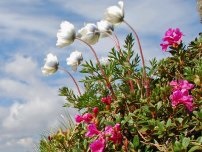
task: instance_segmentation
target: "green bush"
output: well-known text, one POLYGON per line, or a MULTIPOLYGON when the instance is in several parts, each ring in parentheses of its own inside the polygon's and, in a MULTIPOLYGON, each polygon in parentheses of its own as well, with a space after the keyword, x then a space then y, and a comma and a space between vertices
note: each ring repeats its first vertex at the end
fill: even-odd
MULTIPOLYGON (((60 95, 66 98, 65 107, 74 107, 81 111, 81 115, 75 115, 75 123, 70 120, 71 126, 65 130, 59 129, 59 131, 41 139, 39 147, 41 152, 100 152, 104 151, 109 152, 134 152, 138 151, 149 152, 159 151, 168 152, 187 152, 202 151, 202 34, 192 41, 186 46, 181 40, 183 34, 177 29, 169 29, 166 33, 161 45, 165 53, 170 53, 169 57, 159 60, 153 59, 145 66, 143 55, 136 54, 133 47, 135 42, 133 35, 129 34, 125 39, 125 43, 122 48, 118 44, 108 54, 108 62, 101 64, 98 59, 96 64, 91 60, 82 64, 82 70, 79 72, 85 76, 81 81, 86 89, 82 94, 77 86, 79 94, 75 94, 71 88, 65 86, 59 89, 60 95)), ((58 68, 59 63, 55 59, 55 65, 51 67, 51 74, 55 72, 58 68)), ((141 52, 141 46, 136 32, 130 27, 133 31, 141 52)), ((84 41, 90 48, 93 52, 96 58, 97 58, 95 51, 90 44, 84 41)), ((81 54, 78 63, 82 60, 81 54)), ((124 22, 121 17, 119 22, 124 22)), ((73 70, 77 69, 74 64, 73 70)), ((70 76, 72 75, 66 71, 70 76)))

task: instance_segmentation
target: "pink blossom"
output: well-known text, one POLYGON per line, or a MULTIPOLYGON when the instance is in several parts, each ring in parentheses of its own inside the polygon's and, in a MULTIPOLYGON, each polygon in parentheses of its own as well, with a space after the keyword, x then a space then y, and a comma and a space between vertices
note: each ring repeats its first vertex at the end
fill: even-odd
POLYGON ((189 94, 188 90, 184 89, 180 90, 177 90, 172 93, 172 95, 170 95, 170 99, 172 102, 172 106, 175 107, 180 104, 183 104, 189 111, 193 111, 193 97, 190 95, 189 94))
POLYGON ((90 113, 85 113, 83 116, 83 118, 84 122, 89 123, 92 121, 93 117, 94 116, 90 113))
POLYGON ((104 97, 100 100, 107 105, 110 105, 112 100, 111 96, 107 96, 105 97, 104 97))
POLYGON ((82 122, 83 121, 83 117, 80 115, 76 115, 75 117, 75 121, 78 123, 82 122))
POLYGON ((93 112, 96 117, 99 111, 99 108, 98 107, 94 107, 92 111, 93 111, 93 112))
POLYGON ((121 143, 122 137, 121 131, 120 124, 116 124, 114 127, 110 126, 106 126, 105 128, 105 132, 104 133, 107 138, 108 136, 108 139, 112 141, 114 144, 118 144, 121 143))
POLYGON ((106 136, 110 136, 111 135, 113 131, 113 127, 111 126, 106 126, 105 128, 104 135, 106 136))
POLYGON ((174 29, 170 28, 166 31, 166 32, 163 39, 162 39, 163 41, 164 42, 160 44, 162 48, 163 51, 166 51, 169 46, 171 46, 175 47, 179 45, 181 43, 183 34, 180 30, 179 28, 174 29))
POLYGON ((97 128, 95 124, 89 124, 87 128, 88 132, 84 135, 88 137, 93 137, 94 135, 98 135, 100 132, 97 128))
POLYGON ((102 138, 100 138, 96 140, 91 143, 90 146, 91 152, 103 152, 105 147, 105 140, 102 138))
POLYGON ((186 80, 177 80, 179 81, 174 80, 170 82, 170 84, 173 88, 173 91, 181 89, 184 89, 189 90, 193 88, 194 86, 194 85, 190 83, 186 80))

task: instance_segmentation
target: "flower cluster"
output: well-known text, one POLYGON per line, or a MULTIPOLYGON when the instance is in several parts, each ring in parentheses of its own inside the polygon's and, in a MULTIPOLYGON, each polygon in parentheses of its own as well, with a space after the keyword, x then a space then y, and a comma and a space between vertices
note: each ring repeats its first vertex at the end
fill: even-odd
MULTIPOLYGON (((110 141, 115 144, 120 144, 122 139, 121 126, 119 123, 115 124, 114 126, 108 125, 101 131, 98 130, 97 127, 96 117, 99 111, 100 110, 96 107, 95 106, 92 110, 93 114, 89 113, 86 113, 82 115, 76 115, 75 117, 75 121, 78 123, 82 123, 83 121, 86 125, 87 123, 87 131, 85 135, 85 136, 90 138, 95 137, 96 137, 96 141, 95 139, 89 146, 92 152, 103 152, 106 144, 109 140, 110 141)), ((105 100, 111 100, 111 98, 112 97, 108 96, 103 99, 105 100)))
POLYGON ((107 36, 111 35, 114 30, 114 25, 122 22, 124 18, 124 13, 123 2, 122 1, 118 2, 118 4, 120 6, 112 6, 108 8, 107 9, 104 16, 104 20, 102 20, 99 22, 97 22, 97 25, 93 23, 88 23, 78 31, 77 35, 76 32, 74 25, 67 21, 63 21, 61 24, 57 34, 57 40, 58 38, 56 45, 60 47, 63 47, 69 45, 74 42, 75 39, 78 39, 83 41, 91 45, 92 45, 98 42, 99 38, 107 37, 107 36))
POLYGON ((112 100, 111 96, 108 96, 104 97, 100 100, 107 105, 110 105, 112 101, 112 100))
POLYGON ((112 141, 115 144, 120 144, 122 139, 121 129, 120 124, 119 125, 118 123, 113 126, 107 125, 103 131, 99 131, 97 128, 95 124, 89 124, 87 128, 88 131, 87 132, 85 135, 87 137, 92 137, 96 136, 96 140, 95 140, 90 144, 90 148, 92 152, 103 152, 106 144, 108 141, 112 141))
POLYGON ((163 43, 160 44, 162 48, 163 51, 166 51, 168 47, 176 47, 181 43, 183 34, 180 30, 179 28, 174 29, 170 28, 165 32, 165 35, 163 39, 162 38, 163 42, 163 43))
POLYGON ((77 115, 75 116, 75 120, 78 124, 79 123, 83 121, 86 123, 90 123, 93 119, 94 118, 92 114, 90 113, 86 113, 83 115, 77 115))
POLYGON ((193 111, 193 99, 192 95, 189 95, 189 90, 193 89, 194 85, 190 83, 186 80, 177 80, 179 81, 174 80, 170 82, 170 86, 173 88, 172 93, 172 95, 170 95, 170 99, 172 102, 172 106, 175 107, 180 104, 183 104, 189 111, 193 111))

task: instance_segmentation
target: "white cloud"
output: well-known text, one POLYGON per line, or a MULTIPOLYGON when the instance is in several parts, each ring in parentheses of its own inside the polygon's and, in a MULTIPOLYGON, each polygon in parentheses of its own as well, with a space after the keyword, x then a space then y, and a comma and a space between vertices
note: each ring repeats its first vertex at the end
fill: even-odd
POLYGON ((5 97, 10 99, 14 103, 8 107, 4 107, 0 106, 0 111, 2 114, 0 118, 0 135, 1 133, 0 142, 0 150, 6 147, 13 147, 17 145, 19 147, 25 147, 22 149, 27 149, 37 140, 39 140, 40 135, 46 130, 49 130, 59 125, 58 119, 59 115, 63 113, 64 109, 62 106, 64 102, 64 98, 58 96, 58 87, 49 86, 43 82, 41 76, 37 72, 40 68, 37 64, 32 58, 28 58, 18 54, 12 58, 15 58, 6 64, 1 71, 5 72, 3 77, 0 78, 0 89, 1 93, 0 98, 2 99, 5 97), (1 145, 3 142, 4 146, 1 145), (20 67, 19 69, 16 67, 20 67))
POLYGON ((21 79, 21 80, 25 80, 25 82, 28 77, 30 82, 30 79, 34 79, 35 77, 39 75, 38 70, 36 70, 37 68, 37 63, 32 61, 31 57, 26 57, 19 54, 17 54, 10 63, 7 63, 4 68, 5 68, 5 72, 6 72, 11 75, 13 75, 21 79))
POLYGON ((33 147, 34 143, 32 138, 28 137, 26 138, 22 138, 17 141, 17 144, 22 145, 24 147, 33 147))

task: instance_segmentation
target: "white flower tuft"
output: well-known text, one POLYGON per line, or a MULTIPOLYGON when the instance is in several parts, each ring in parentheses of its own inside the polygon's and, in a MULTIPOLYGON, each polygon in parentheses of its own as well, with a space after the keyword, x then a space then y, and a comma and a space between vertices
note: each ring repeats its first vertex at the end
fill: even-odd
POLYGON ((57 33, 57 41, 56 46, 61 47, 63 47, 69 45, 74 42, 76 36, 76 32, 74 26, 74 25, 67 21, 63 21, 60 26, 60 28, 57 33))
POLYGON ((45 64, 44 65, 41 69, 43 74, 46 75, 50 75, 56 72, 58 68, 59 64, 57 57, 58 56, 52 55, 54 54, 49 53, 45 59, 43 60, 45 60, 45 64))
POLYGON ((70 65, 71 66, 73 71, 76 71, 78 66, 79 66, 82 60, 83 60, 82 53, 76 50, 77 51, 75 51, 71 53, 69 58, 66 59, 67 65, 70 65))
POLYGON ((123 1, 119 1, 118 4, 118 6, 111 6, 107 8, 104 15, 104 19, 113 24, 117 24, 121 23, 124 19, 124 5, 123 1))
POLYGON ((98 42, 99 36, 100 34, 96 25, 91 23, 88 23, 88 24, 79 30, 78 33, 77 37, 78 37, 89 44, 93 45, 94 44, 98 42))
POLYGON ((99 31, 100 31, 100 36, 101 38, 106 37, 110 36, 107 34, 112 34, 112 31, 114 31, 114 27, 113 24, 112 24, 109 22, 105 20, 101 20, 100 22, 97 22, 97 26, 99 31))

